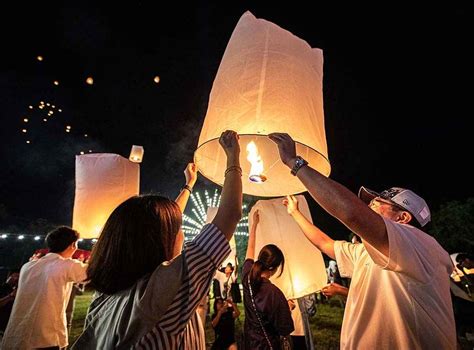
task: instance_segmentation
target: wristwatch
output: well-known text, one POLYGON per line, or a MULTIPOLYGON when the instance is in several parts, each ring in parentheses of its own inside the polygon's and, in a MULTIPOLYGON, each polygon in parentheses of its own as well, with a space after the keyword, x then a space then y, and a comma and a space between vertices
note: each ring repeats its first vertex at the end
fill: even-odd
POLYGON ((304 166, 308 164, 308 163, 306 160, 299 156, 297 156, 295 162, 295 163, 292 169, 291 170, 291 174, 295 176, 296 176, 297 172, 304 166))

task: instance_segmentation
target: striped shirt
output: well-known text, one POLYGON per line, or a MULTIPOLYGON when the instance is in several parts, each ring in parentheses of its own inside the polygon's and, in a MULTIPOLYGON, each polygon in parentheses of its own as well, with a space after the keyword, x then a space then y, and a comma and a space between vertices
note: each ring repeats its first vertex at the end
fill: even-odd
POLYGON ((170 262, 163 263, 148 277, 140 280, 131 288, 112 295, 101 294, 92 302, 87 315, 84 331, 71 349, 203 349, 204 343, 203 328, 196 311, 200 301, 207 294, 210 283, 216 270, 230 253, 230 247, 225 237, 215 225, 208 223, 194 240, 186 244, 181 254, 170 262))

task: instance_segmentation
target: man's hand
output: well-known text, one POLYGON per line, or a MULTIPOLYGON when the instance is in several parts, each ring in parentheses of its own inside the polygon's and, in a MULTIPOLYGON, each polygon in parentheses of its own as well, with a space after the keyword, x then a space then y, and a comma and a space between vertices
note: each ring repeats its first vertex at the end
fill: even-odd
POLYGON ((294 164, 296 157, 296 148, 294 140, 286 133, 273 133, 268 135, 270 139, 277 144, 279 152, 280 157, 283 163, 290 168, 292 168, 294 164))
POLYGON ((298 201, 296 197, 292 195, 287 195, 286 199, 283 200, 283 204, 287 207, 287 210, 288 214, 292 215, 299 210, 298 207, 298 201))
POLYGON ((294 299, 289 299, 287 301, 291 312, 293 310, 297 307, 296 306, 294 299))

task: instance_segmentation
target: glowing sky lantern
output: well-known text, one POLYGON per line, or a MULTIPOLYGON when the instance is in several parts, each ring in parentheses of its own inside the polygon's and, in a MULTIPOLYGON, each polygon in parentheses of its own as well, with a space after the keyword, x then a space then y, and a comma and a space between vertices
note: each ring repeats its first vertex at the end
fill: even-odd
POLYGON ((159 76, 155 76, 154 78, 154 82, 158 84, 160 81, 160 77, 159 76))
POLYGON ((94 81, 92 77, 87 77, 86 79, 86 83, 89 85, 93 85, 94 81))
POLYGON ((306 191, 298 179, 291 175, 289 169, 280 161, 277 147, 266 135, 273 132, 286 132, 297 142, 297 153, 327 177, 330 172, 324 124, 323 99, 322 93, 323 59, 322 50, 311 48, 308 44, 291 33, 266 20, 255 18, 250 12, 246 12, 239 21, 229 41, 214 81, 209 100, 208 109, 202 128, 195 157, 200 173, 217 184, 223 185, 226 157, 218 142, 220 134, 227 129, 234 130, 240 134, 241 156, 240 162, 244 173, 243 189, 244 193, 260 196, 278 196, 306 191), (252 141, 250 148, 258 154, 251 157, 264 166, 261 174, 252 173, 252 165, 248 159, 247 148, 252 141))
POLYGON ((121 203, 125 200, 139 193, 139 164, 131 162, 127 159, 117 154, 111 154, 98 153, 92 154, 76 155, 76 183, 73 218, 73 228, 80 233, 82 238, 94 238, 98 237, 104 224, 113 210, 121 203))
POLYGON ((143 146, 133 145, 129 156, 129 160, 136 163, 141 163, 143 159, 144 151, 144 150, 143 146))
MULTIPOLYGON (((257 258, 261 248, 267 244, 276 244, 282 251, 285 258, 285 264, 284 271, 281 277, 271 279, 274 284, 280 288, 287 298, 298 298, 315 292, 319 290, 326 284, 327 278, 325 266, 322 254, 315 246, 311 244, 292 217, 287 212, 286 208, 282 203, 283 197, 270 200, 260 200, 253 207, 249 215, 249 227, 251 227, 255 210, 259 210, 260 221, 257 227, 257 231, 255 257, 257 258)), ((300 211, 308 220, 312 221, 308 205, 303 195, 297 196, 300 211)))

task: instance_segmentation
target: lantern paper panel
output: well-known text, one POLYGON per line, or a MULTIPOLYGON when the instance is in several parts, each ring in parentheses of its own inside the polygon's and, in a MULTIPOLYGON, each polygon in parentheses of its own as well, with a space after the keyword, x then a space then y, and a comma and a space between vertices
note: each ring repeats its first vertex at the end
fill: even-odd
POLYGON ((243 171, 243 193, 260 196, 279 196, 303 192, 305 188, 289 171, 280 160, 277 147, 266 135, 275 132, 288 133, 297 143, 297 153, 308 161, 310 165, 326 176, 330 175, 330 170, 325 133, 322 88, 323 66, 323 50, 312 48, 303 40, 274 24, 265 20, 255 18, 250 12, 246 12, 239 21, 230 39, 221 62, 211 90, 207 113, 204 121, 195 155, 195 160, 201 173, 207 178, 219 185, 223 184, 227 157, 217 141, 224 130, 235 130, 240 136, 241 156, 240 161, 243 171), (263 164, 263 174, 267 179, 262 183, 251 182, 248 178, 252 174, 246 147, 253 141, 263 164))
MULTIPOLYGON (((237 250, 235 238, 234 234, 229 242, 229 244, 231 249, 231 253, 229 255, 223 262, 220 267, 224 267, 230 262, 235 268, 236 264, 237 254, 237 250)), ((210 223, 215 217, 219 208, 217 207, 209 207, 207 211, 206 224, 210 223)))
MULTIPOLYGON (((270 200, 259 200, 253 207, 249 215, 249 226, 252 227, 253 221, 253 213, 258 209, 260 221, 257 226, 255 258, 256 260, 262 247, 268 244, 274 244, 280 248, 284 254, 285 260, 284 273, 277 279, 279 272, 270 280, 283 292, 288 299, 298 298, 315 292, 321 289, 327 282, 327 276, 324 261, 321 252, 308 240, 295 221, 287 212, 286 207, 282 204, 283 198, 277 198, 270 200)), ((312 222, 311 216, 308 205, 303 195, 297 196, 300 211, 308 220, 312 222)))
POLYGON ((76 180, 73 220, 73 228, 79 232, 82 238, 97 238, 109 216, 116 207, 127 199, 139 194, 139 164, 131 162, 120 155, 114 154, 89 154, 76 156, 76 168, 75 172, 76 180))

